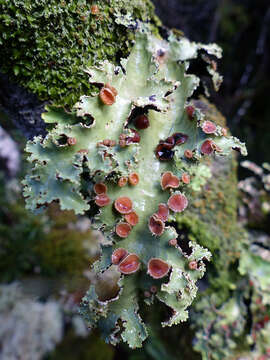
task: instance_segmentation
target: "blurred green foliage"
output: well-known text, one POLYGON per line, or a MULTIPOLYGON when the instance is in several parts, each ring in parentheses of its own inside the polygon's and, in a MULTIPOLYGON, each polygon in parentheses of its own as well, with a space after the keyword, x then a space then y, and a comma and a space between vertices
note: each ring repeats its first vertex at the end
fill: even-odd
POLYGON ((63 274, 81 274, 83 270, 88 268, 93 259, 87 250, 87 243, 92 242, 92 246, 96 246, 96 240, 92 239, 91 231, 81 231, 75 227, 77 219, 73 213, 68 211, 60 212, 57 205, 53 204, 44 215, 36 216, 25 210, 25 205, 20 193, 21 189, 15 180, 6 185, 1 178, 0 190, 0 280, 5 282, 14 280, 30 274, 36 271, 42 275, 49 276, 53 276, 63 274))
POLYGON ((89 337, 85 338, 80 338, 76 336, 72 330, 69 330, 66 335, 64 339, 56 348, 51 354, 47 356, 44 360, 91 360, 89 359, 98 360, 114 360, 115 351, 113 347, 105 344, 97 334, 93 334, 89 337))

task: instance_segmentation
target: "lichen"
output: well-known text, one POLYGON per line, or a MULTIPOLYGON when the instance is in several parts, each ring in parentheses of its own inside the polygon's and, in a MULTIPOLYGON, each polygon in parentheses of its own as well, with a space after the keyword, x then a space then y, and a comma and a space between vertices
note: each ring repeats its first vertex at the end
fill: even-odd
POLYGON ((28 143, 26 149, 30 153, 29 161, 35 164, 24 182, 27 208, 39 212, 53 201, 58 201, 62 209, 73 209, 78 214, 87 212, 93 219, 96 227, 104 232, 106 239, 100 259, 93 267, 96 275, 87 294, 83 299, 81 310, 90 327, 98 326, 106 340, 114 344, 123 339, 131 348, 140 347, 147 336, 147 329, 139 313, 139 283, 157 287, 153 297, 166 304, 172 311, 171 317, 162 322, 162 326, 172 326, 188 319, 188 309, 197 294, 197 281, 205 272, 205 261, 210 259, 211 253, 194 241, 189 242, 187 252, 182 245, 182 238, 178 236, 174 225, 177 213, 184 213, 194 197, 192 188, 193 176, 202 158, 202 144, 207 140, 214 144, 211 152, 216 152, 219 159, 228 154, 232 147, 238 147, 245 154, 245 146, 232 136, 224 136, 221 126, 216 125, 215 134, 207 134, 202 130, 205 114, 196 106, 191 117, 186 112, 187 101, 199 84, 199 78, 186 72, 189 66, 189 60, 196 58, 200 50, 221 57, 220 49, 215 45, 194 44, 183 37, 179 39, 170 32, 168 41, 159 39, 149 33, 149 28, 142 26, 137 32, 135 44, 128 58, 121 60, 121 67, 117 67, 105 60, 97 67, 91 67, 86 70, 90 77, 90 82, 96 84, 100 90, 93 96, 82 96, 71 114, 58 107, 48 107, 43 117, 51 128, 45 139, 38 137, 28 143), (112 264, 111 254, 120 246, 129 253, 118 264, 112 264), (135 119, 142 114, 149 118, 150 127, 134 130, 135 119), (139 220, 135 226, 123 225, 123 217, 135 210, 139 220), (137 181, 124 186, 117 185, 123 177, 129 178, 136 171, 137 181), (161 185, 161 178, 166 171, 171 177, 170 190, 161 185), (160 207, 161 204, 167 204, 169 213, 168 224, 160 207), (191 181, 179 182, 179 189, 175 189, 177 177, 182 179, 184 173, 191 181), (193 159, 186 159, 184 152, 191 148, 193 159), (172 239, 177 239, 177 244, 173 246, 172 239))

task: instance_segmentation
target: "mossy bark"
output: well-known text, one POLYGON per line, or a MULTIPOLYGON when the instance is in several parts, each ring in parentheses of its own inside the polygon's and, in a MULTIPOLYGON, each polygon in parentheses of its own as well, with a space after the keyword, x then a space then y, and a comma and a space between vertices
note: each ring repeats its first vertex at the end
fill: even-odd
POLYGON ((116 22, 116 15, 123 14, 129 14, 135 19, 150 22, 156 27, 158 21, 154 13, 154 8, 149 0, 137 0, 130 2, 119 0, 102 0, 92 1, 80 0, 64 1, 52 0, 48 1, 30 0, 0 0, 0 23, 1 27, 0 40, 0 71, 7 73, 14 80, 38 96, 40 100, 51 100, 62 105, 72 105, 77 102, 80 96, 89 92, 89 83, 84 73, 85 69, 99 61, 107 59, 116 64, 120 58, 127 55, 134 36, 133 29, 129 29, 116 22))
POLYGON ((129 14, 132 18, 149 23, 155 33, 160 22, 154 12, 154 7, 149 0, 136 0, 129 2, 122 0, 100 0, 94 1, 78 0, 66 1, 51 0, 47 1, 31 0, 0 0, 0 103, 3 110, 27 138, 32 138, 37 135, 42 135, 46 133, 45 126, 40 116, 44 109, 44 102, 51 102, 62 106, 71 107, 78 101, 81 95, 90 94, 92 89, 83 71, 88 67, 106 59, 118 65, 120 59, 128 54, 134 38, 134 29, 125 27, 117 22, 117 16, 129 14))

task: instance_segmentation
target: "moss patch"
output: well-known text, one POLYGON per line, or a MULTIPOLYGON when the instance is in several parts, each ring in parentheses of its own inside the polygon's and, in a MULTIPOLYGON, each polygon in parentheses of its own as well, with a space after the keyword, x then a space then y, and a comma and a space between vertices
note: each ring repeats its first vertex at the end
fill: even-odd
POLYGON ((79 0, 66 1, 62 0, 0 0, 0 70, 12 76, 14 80, 22 85, 32 92, 38 95, 41 100, 53 100, 59 104, 73 105, 81 95, 89 93, 90 87, 87 78, 84 73, 84 69, 98 62, 107 59, 115 63, 122 57, 126 55, 133 39, 133 30, 116 23, 114 13, 130 13, 133 18, 151 22, 156 25, 158 21, 154 14, 154 8, 149 0, 135 0, 128 2, 121 0, 99 0, 95 1, 79 0))

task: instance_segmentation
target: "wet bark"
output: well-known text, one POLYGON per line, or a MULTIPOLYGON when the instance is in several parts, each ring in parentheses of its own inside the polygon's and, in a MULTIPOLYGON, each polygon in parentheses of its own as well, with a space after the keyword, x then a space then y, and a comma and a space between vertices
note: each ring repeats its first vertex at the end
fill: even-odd
POLYGON ((41 117, 41 113, 44 112, 44 107, 45 103, 40 101, 36 96, 30 93, 22 87, 10 81, 6 75, 0 74, 0 111, 7 115, 11 120, 16 128, 18 128, 21 132, 27 139, 31 139, 35 136, 40 135, 45 135, 45 125, 41 117))

